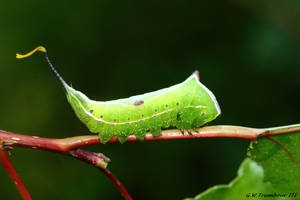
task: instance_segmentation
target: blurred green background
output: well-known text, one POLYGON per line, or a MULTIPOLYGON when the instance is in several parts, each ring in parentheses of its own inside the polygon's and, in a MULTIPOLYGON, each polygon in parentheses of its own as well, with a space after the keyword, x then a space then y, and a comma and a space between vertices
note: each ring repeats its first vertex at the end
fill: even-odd
MULTIPOLYGON (((77 118, 66 101, 63 91, 47 67, 41 54, 22 60, 15 59, 15 53, 24 53, 42 44, 47 47, 50 59, 67 82, 94 100, 108 100, 122 98, 163 88, 184 81, 195 69, 199 70, 201 82, 214 92, 223 112, 222 116, 211 124, 228 124, 255 127, 266 127, 299 123, 300 57, 300 1, 185 1, 181 0, 165 1, 108 0, 92 1, 27 1, 3 1, 0 8, 0 92, 0 129, 20 133, 45 137, 60 138, 88 134, 88 130, 77 118)), ((235 177, 239 165, 246 155, 246 151, 249 141, 240 139, 206 139, 159 141, 100 145, 84 148, 91 151, 102 152, 112 159, 109 167, 127 188, 135 199, 151 200, 156 199, 180 199, 193 196, 216 184, 227 183, 235 177)), ((96 169, 72 158, 49 152, 16 148, 11 154, 11 159, 33 198, 47 200, 84 199, 89 200, 100 199, 113 200, 122 198, 112 183, 96 169)), ((19 195, 4 170, 0 168, 0 199, 19 199, 19 195)))

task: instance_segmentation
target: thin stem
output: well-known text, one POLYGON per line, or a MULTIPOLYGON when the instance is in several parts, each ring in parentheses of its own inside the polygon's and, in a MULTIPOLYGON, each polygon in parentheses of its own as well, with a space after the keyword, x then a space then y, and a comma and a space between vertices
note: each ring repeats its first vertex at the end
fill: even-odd
POLYGON ((30 195, 25 186, 21 180, 14 167, 9 158, 7 154, 1 144, 0 149, 0 160, 2 165, 12 180, 19 192, 21 196, 24 200, 32 200, 31 196, 30 195))
MULTIPOLYGON (((236 126, 207 126, 196 130, 191 132, 191 134, 186 132, 183 134, 177 129, 166 130, 162 131, 161 136, 157 137, 151 136, 153 134, 147 133, 145 137, 145 141, 152 140, 164 140, 177 139, 200 138, 230 137, 237 138, 241 138, 253 140, 257 139, 259 137, 263 137, 271 135, 282 134, 284 133, 300 131, 300 124, 294 125, 282 127, 261 129, 252 128, 236 126)), ((85 146, 96 144, 102 144, 97 135, 91 135, 71 137, 62 139, 40 138, 40 137, 24 135, 0 130, 0 139, 4 141, 11 146, 15 146, 46 150, 59 152, 61 153, 65 153, 73 149, 85 146)), ((139 141, 134 135, 129 136, 127 141, 132 142, 139 141)), ((119 142, 118 141, 117 137, 114 137, 108 142, 113 143, 119 142)))
POLYGON ((115 185, 119 190, 126 200, 132 200, 132 198, 126 189, 116 177, 106 168, 104 168, 98 165, 99 161, 101 162, 102 158, 100 158, 104 155, 94 153, 79 149, 74 149, 76 150, 70 151, 70 155, 74 157, 75 158, 79 159, 93 165, 95 167, 104 173, 115 185))
POLYGON ((132 200, 132 198, 129 193, 128 193, 126 189, 121 183, 114 175, 111 171, 106 168, 97 168, 99 169, 113 182, 120 191, 126 200, 132 200))

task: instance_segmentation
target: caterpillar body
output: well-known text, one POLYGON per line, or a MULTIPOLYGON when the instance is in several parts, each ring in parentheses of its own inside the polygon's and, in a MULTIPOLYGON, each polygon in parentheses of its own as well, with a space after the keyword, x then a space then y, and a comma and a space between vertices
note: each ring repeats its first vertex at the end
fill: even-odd
POLYGON ((159 136, 162 128, 175 127, 181 130, 184 129, 190 130, 201 126, 217 118, 221 113, 218 103, 213 93, 200 82, 198 71, 196 71, 182 83, 163 89, 157 91, 122 99, 109 101, 95 101, 90 99, 83 93, 74 89, 67 84, 57 72, 52 65, 48 58, 46 49, 41 46, 24 55, 17 54, 17 58, 25 58, 38 51, 44 52, 48 64, 64 88, 68 101, 78 117, 88 128, 91 132, 99 134, 101 142, 105 143, 110 140, 113 136, 117 136, 119 141, 122 143, 126 141, 129 135, 134 134, 138 139, 143 140, 145 136, 146 132, 150 131, 155 136, 159 136))

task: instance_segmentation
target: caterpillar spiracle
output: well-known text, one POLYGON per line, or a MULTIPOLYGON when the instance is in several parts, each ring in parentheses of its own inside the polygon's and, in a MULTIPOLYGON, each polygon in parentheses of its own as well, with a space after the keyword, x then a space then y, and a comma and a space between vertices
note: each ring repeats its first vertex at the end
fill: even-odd
POLYGON ((16 58, 24 58, 29 56, 38 51, 43 52, 48 65, 64 88, 66 95, 68 101, 78 117, 88 128, 91 132, 99 134, 101 142, 105 143, 110 140, 113 136, 117 136, 118 140, 122 143, 126 141, 129 135, 134 134, 138 139, 143 140, 145 136, 146 132, 150 131, 155 136, 160 136, 162 128, 176 127, 181 130, 185 129, 190 130, 201 126, 217 118, 221 113, 218 103, 213 93, 200 82, 198 71, 196 71, 182 83, 160 90, 131 97, 122 99, 107 101, 95 101, 90 99, 83 93, 74 89, 67 84, 55 69, 48 58, 47 51, 44 47, 40 46, 25 55, 17 54, 16 58))

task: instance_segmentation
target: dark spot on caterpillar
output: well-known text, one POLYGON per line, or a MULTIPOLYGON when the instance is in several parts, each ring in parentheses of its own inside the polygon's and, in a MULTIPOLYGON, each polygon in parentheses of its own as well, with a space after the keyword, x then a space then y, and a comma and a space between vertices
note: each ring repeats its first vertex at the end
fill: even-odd
POLYGON ((116 119, 114 119, 114 122, 116 122, 116 119))
POLYGON ((167 103, 165 106, 166 107, 168 107, 167 103))
POLYGON ((202 113, 201 116, 204 117, 205 115, 205 113, 202 113))
POLYGON ((93 110, 90 110, 90 113, 93 113, 93 110))
POLYGON ((155 109, 155 112, 157 112, 157 109, 155 109))
POLYGON ((178 106, 179 104, 177 101, 176 105, 178 106))
POLYGON ((103 115, 101 115, 100 118, 103 118, 103 115))
POLYGON ((180 120, 181 118, 180 113, 177 113, 177 120, 180 120))
POLYGON ((142 100, 136 100, 133 105, 138 106, 143 104, 145 102, 142 100))
POLYGON ((131 118, 128 118, 128 122, 130 119, 131 118))
POLYGON ((141 116, 144 117, 144 115, 141 116))

